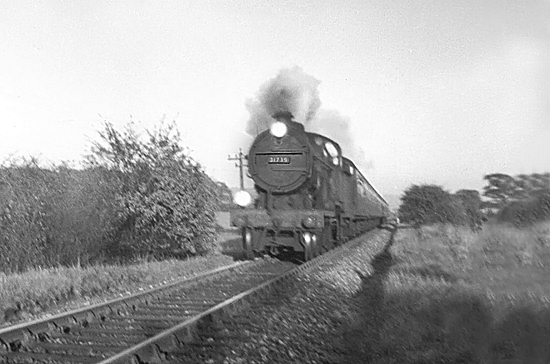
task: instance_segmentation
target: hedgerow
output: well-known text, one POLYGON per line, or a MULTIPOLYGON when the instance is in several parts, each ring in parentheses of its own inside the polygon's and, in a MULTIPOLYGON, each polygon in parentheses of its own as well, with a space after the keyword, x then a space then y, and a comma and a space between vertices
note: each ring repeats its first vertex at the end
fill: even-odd
POLYGON ((103 255, 102 248, 109 236, 116 213, 113 203, 117 193, 109 181, 107 172, 94 168, 82 170, 71 169, 64 165, 47 168, 40 166, 35 158, 11 161, 0 167, 0 271, 21 271, 31 267, 40 267, 86 263, 98 259, 103 255))
POLYGON ((539 222, 550 220, 550 190, 548 190, 518 201, 513 201, 504 206, 497 215, 497 219, 502 222, 510 223, 518 227, 524 227, 533 225, 539 222))
POLYGON ((34 158, 11 160, 0 165, 0 271, 7 272, 23 271, 35 267, 49 267, 63 265, 85 265, 98 262, 127 261, 136 257, 150 256, 160 258, 202 255, 215 250, 215 211, 218 207, 217 186, 184 150, 175 125, 162 125, 141 137, 130 124, 122 133, 107 123, 100 133, 100 141, 93 144, 91 151, 81 169, 70 168, 66 165, 44 167, 34 158))
POLYGON ((481 200, 478 192, 473 190, 460 190, 453 194, 436 185, 413 185, 405 190, 401 200, 401 204, 398 211, 399 217, 402 222, 414 224, 415 227, 439 223, 468 226, 473 230, 477 230, 482 221, 481 206, 481 200))
POLYGON ((522 174, 515 176, 499 173, 495 173, 484 176, 484 180, 488 182, 484 189, 484 195, 486 199, 483 204, 489 215, 495 217, 497 221, 511 224, 517 227, 524 227, 531 226, 537 223, 550 220, 550 173, 544 173, 522 174))

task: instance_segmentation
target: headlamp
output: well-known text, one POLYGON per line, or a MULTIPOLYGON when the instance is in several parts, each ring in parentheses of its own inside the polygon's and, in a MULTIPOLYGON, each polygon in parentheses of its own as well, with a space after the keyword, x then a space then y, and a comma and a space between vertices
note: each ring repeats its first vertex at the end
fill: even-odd
POLYGON ((285 123, 283 122, 278 121, 273 123, 272 123, 270 127, 270 133, 274 136, 278 138, 282 138, 286 134, 288 129, 285 123))
POLYGON ((239 190, 241 191, 236 192, 234 196, 234 202, 238 205, 242 207, 249 205, 252 199, 250 194, 243 190, 239 190))

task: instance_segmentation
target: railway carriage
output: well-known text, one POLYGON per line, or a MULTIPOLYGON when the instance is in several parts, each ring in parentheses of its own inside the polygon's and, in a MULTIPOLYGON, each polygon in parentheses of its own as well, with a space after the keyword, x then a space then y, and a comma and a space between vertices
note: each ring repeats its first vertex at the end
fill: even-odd
MULTIPOLYGON (((288 251, 300 252, 306 261, 341 244, 347 239, 385 222, 389 214, 388 204, 361 173, 350 159, 343 157, 341 148, 337 143, 323 135, 306 132, 302 124, 294 122, 290 113, 284 112, 273 115, 275 121, 270 128, 257 136, 250 149, 248 156, 249 175, 253 179, 258 196, 252 208, 235 210, 230 213, 231 224, 242 230, 243 248, 248 258, 254 257, 256 253, 268 253, 275 255, 288 251)), ((235 202, 243 207, 251 203, 248 193, 240 190, 235 196, 235 202)))

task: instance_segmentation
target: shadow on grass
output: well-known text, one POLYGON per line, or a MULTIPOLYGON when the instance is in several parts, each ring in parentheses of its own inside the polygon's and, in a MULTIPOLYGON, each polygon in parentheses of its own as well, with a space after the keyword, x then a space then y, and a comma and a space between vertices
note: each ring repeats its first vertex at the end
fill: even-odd
POLYGON ((370 275, 366 275, 357 269, 356 272, 361 280, 361 288, 354 297, 354 304, 356 305, 360 322, 355 322, 357 323, 343 334, 344 346, 349 355, 345 362, 372 362, 374 353, 373 349, 375 343, 380 340, 379 334, 381 326, 384 321, 383 313, 384 295, 384 280, 391 268, 395 263, 394 259, 390 251, 392 244, 393 246, 396 229, 392 229, 390 239, 386 244, 381 252, 374 256, 370 263, 373 271, 370 275))
POLYGON ((428 264, 424 266, 413 266, 398 268, 393 271, 397 273, 397 272, 421 277, 425 279, 432 279, 441 280, 446 282, 455 283, 461 278, 456 275, 446 271, 440 266, 436 264, 428 264))
POLYGON ((457 284, 457 278, 437 265, 400 269, 390 251, 394 238, 394 230, 390 240, 379 254, 370 261, 372 269, 371 275, 356 271, 361 279, 361 287, 354 297, 356 315, 349 326, 344 329, 342 346, 347 354, 341 363, 403 363, 407 364, 450 363, 514 363, 545 364, 550 363, 550 309, 521 306, 500 311, 498 317, 484 296, 457 284), (392 289, 388 287, 389 271, 409 274, 412 283, 392 289), (440 280, 431 284, 426 278, 440 280))

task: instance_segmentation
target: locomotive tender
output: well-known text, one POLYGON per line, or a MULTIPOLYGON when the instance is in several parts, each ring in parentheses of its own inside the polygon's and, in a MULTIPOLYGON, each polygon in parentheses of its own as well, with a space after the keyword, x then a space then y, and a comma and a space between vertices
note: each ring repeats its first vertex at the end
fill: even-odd
POLYGON ((390 215, 388 204, 348 158, 343 157, 340 146, 332 140, 320 134, 305 132, 303 125, 292 120, 293 116, 288 112, 280 112, 272 116, 275 120, 269 129, 259 134, 253 142, 248 155, 249 176, 253 179, 258 196, 252 208, 244 208, 251 203, 251 197, 245 190, 235 193, 235 202, 243 208, 230 213, 231 224, 241 229, 243 246, 247 258, 253 258, 256 253, 268 253, 275 255, 287 251, 301 252, 306 261, 343 243, 346 239, 364 232, 385 222, 390 215))

